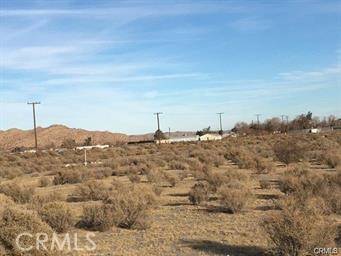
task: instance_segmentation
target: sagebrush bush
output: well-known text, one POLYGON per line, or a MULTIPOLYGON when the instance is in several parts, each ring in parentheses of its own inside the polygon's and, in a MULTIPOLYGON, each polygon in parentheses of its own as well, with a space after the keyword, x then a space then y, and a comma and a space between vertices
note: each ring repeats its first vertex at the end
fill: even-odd
POLYGON ((262 225, 273 247, 274 254, 280 256, 296 256, 313 255, 313 248, 326 248, 334 246, 335 233, 335 229, 332 224, 325 219, 321 214, 320 207, 308 200, 303 203, 299 200, 295 199, 292 195, 281 202, 282 210, 279 212, 272 213, 270 217, 266 218, 263 222, 262 225))
POLYGON ((341 151, 339 150, 329 150, 329 151, 322 153, 321 158, 322 162, 326 164, 331 168, 335 168, 341 164, 341 151))
POLYGON ((73 220, 71 211, 69 207, 66 203, 62 202, 52 202, 44 205, 38 212, 42 220, 46 222, 52 229, 59 233, 63 233, 69 230, 73 225, 73 220))
POLYGON ((108 230, 114 225, 121 228, 134 229, 145 229, 149 226, 148 219, 148 213, 151 207, 155 206, 156 200, 155 195, 149 187, 145 186, 135 186, 119 185, 120 189, 115 191, 101 204, 84 207, 83 212, 83 216, 81 220, 80 225, 93 230, 103 231, 108 230))
POLYGON ((32 199, 35 189, 36 188, 30 187, 26 187, 18 185, 17 183, 12 182, 10 183, 2 184, 0 187, 0 193, 2 193, 12 198, 16 203, 20 203, 24 204, 25 203, 29 203, 32 199))
POLYGON ((91 201, 104 200, 108 197, 110 192, 110 188, 102 182, 100 181, 94 180, 90 180, 92 181, 87 181, 84 183, 78 185, 74 192, 70 195, 68 200, 75 201, 91 201))
POLYGON ((109 207, 104 204, 99 205, 96 204, 94 205, 83 206, 83 213, 80 221, 78 225, 78 226, 95 231, 106 231, 110 229, 111 229, 114 224, 113 220, 112 213, 109 207))
POLYGON ((279 185, 279 189, 284 193, 288 195, 294 195, 298 198, 300 198, 303 202, 311 197, 321 197, 324 201, 327 206, 329 211, 335 213, 341 213, 341 187, 339 178, 338 174, 324 175, 314 173, 310 170, 305 169, 300 166, 296 166, 292 169, 288 170, 280 181, 279 185))
POLYGON ((152 170, 148 171, 146 175, 148 182, 156 184, 159 184, 163 182, 164 178, 163 172, 160 170, 152 170))
POLYGON ((172 175, 168 173, 164 173, 164 179, 169 183, 171 187, 174 187, 178 181, 178 177, 174 175, 172 175))
POLYGON ((274 168, 274 164, 271 160, 264 158, 258 157, 254 157, 256 165, 255 168, 258 174, 267 174, 271 172, 274 168))
POLYGON ((273 150, 278 160, 288 165, 288 164, 298 162, 305 157, 305 148, 300 145, 299 145, 297 141, 293 139, 288 139, 286 140, 277 142, 274 146, 273 150))
POLYGON ((53 183, 54 185, 58 185, 71 184, 80 183, 84 181, 86 177, 85 174, 78 170, 72 169, 67 170, 59 171, 55 177, 54 178, 53 183))
POLYGON ((239 212, 244 209, 245 206, 249 203, 252 198, 252 194, 250 190, 247 186, 243 184, 238 181, 231 181, 230 183, 223 186, 219 188, 218 193, 221 205, 227 211, 231 213, 235 213, 239 212))
POLYGON ((49 186, 51 182, 49 178, 44 176, 40 178, 38 182, 39 187, 45 187, 49 186))
POLYGON ((271 184, 269 180, 261 180, 259 181, 261 189, 269 189, 271 186, 271 184))
POLYGON ((54 192, 52 193, 38 194, 33 196, 32 198, 30 207, 34 209, 41 209, 43 206, 45 204, 58 201, 65 201, 66 199, 66 197, 60 193, 58 192, 54 192))
MULTIPOLYGON (((0 245, 6 253, 5 255, 22 256, 30 255, 33 256, 37 256, 58 255, 51 251, 47 251, 41 248, 37 251, 36 244, 36 234, 42 233, 46 234, 51 238, 52 231, 50 227, 40 219, 36 212, 26 210, 20 207, 12 206, 8 206, 0 212, 0 245), (22 239, 20 241, 21 246, 25 248, 32 246, 32 250, 28 252, 30 253, 23 252, 17 247, 16 240, 17 236, 23 233, 28 233, 33 235, 33 237, 26 236, 22 239)), ((48 248, 48 241, 46 245, 48 248)))
POLYGON ((139 183, 141 180, 140 176, 138 174, 134 173, 130 173, 129 175, 128 173, 128 179, 133 183, 139 183))
POLYGON ((1 194, 0 192, 0 215, 3 210, 4 210, 6 206, 14 206, 15 204, 16 203, 12 200, 13 199, 9 197, 4 194, 1 194))
POLYGON ((148 210, 155 205, 156 201, 155 195, 149 187, 145 186, 126 186, 123 190, 119 191, 115 191, 105 202, 106 206, 110 208, 112 215, 114 224, 118 227, 131 229, 145 229, 149 226, 148 219, 148 210))
POLYGON ((198 205, 208 200, 209 196, 209 187, 206 183, 200 182, 198 182, 192 187, 189 193, 189 200, 192 204, 196 204, 198 205))

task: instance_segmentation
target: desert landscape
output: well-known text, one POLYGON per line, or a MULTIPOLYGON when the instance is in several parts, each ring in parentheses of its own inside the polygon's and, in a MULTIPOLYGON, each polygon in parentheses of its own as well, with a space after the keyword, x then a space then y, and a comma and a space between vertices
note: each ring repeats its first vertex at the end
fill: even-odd
MULTIPOLYGON (((220 141, 167 144, 145 144, 119 145, 104 149, 87 150, 88 165, 84 166, 84 150, 44 151, 36 153, 13 153, 1 151, 0 188, 1 204, 0 237, 1 251, 3 255, 89 255, 300 255, 315 255, 314 248, 333 248, 340 247, 341 174, 340 170, 341 156, 340 150, 341 133, 336 131, 332 133, 316 134, 271 134, 228 137, 220 141), (65 233, 78 235, 80 241, 85 241, 87 232, 92 232, 96 248, 92 251, 81 251, 69 250, 55 252, 39 250, 26 254, 18 251, 13 239, 21 232, 57 232, 61 238, 65 233)), ((27 239, 25 245, 35 243, 34 239, 27 239)))
POLYGON ((341 0, 8 0, 0 0, 0 256, 299 256, 341 256, 341 0))

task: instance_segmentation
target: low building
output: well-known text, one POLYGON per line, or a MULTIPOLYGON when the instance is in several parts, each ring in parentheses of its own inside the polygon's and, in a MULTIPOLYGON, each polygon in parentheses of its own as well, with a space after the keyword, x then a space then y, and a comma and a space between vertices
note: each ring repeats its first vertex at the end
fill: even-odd
POLYGON ((208 134, 205 134, 199 137, 199 140, 202 141, 212 141, 221 140, 222 138, 222 136, 218 134, 210 133, 206 133, 208 134))
POLYGON ((109 148, 109 145, 93 145, 89 146, 80 146, 75 148, 78 150, 85 150, 83 149, 87 150, 90 150, 96 148, 102 149, 109 148))
POLYGON ((199 141, 199 136, 197 135, 193 136, 182 136, 176 137, 160 140, 158 140, 154 141, 158 144, 168 144, 172 143, 187 142, 192 142, 199 141))
POLYGON ((309 133, 311 133, 316 134, 321 132, 321 129, 317 128, 311 128, 310 130, 309 128, 309 133))

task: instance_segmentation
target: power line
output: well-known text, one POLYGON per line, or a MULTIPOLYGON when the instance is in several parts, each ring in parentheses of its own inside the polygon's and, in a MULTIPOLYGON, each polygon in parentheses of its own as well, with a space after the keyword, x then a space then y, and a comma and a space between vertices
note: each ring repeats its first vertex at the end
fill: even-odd
POLYGON ((38 146, 37 135, 36 124, 36 120, 35 105, 38 105, 42 103, 39 102, 29 102, 26 104, 31 105, 32 105, 33 113, 33 119, 34 127, 35 143, 35 147, 37 153, 38 150, 38 146))
POLYGON ((161 112, 157 112, 153 114, 157 116, 157 125, 159 131, 160 129, 160 124, 159 115, 164 113, 161 112))

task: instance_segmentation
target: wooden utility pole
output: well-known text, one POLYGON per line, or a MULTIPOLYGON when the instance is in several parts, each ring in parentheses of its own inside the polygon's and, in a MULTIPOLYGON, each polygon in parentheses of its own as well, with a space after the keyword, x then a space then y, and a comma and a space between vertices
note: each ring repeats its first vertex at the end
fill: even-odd
POLYGON ((223 132, 222 123, 222 115, 225 113, 221 112, 218 112, 220 113, 216 113, 219 115, 220 125, 220 132, 222 133, 223 132))
POLYGON ((159 115, 164 113, 161 112, 157 112, 153 114, 157 116, 157 125, 159 131, 160 129, 160 124, 159 115))
POLYGON ((260 114, 256 114, 257 120, 258 131, 260 128, 260 122, 259 117, 262 115, 260 114))
POLYGON ((42 103, 39 102, 29 102, 26 104, 31 105, 32 105, 33 113, 33 119, 34 127, 35 143, 35 147, 37 153, 38 150, 38 146, 37 135, 36 124, 36 120, 35 105, 38 105, 42 103))

